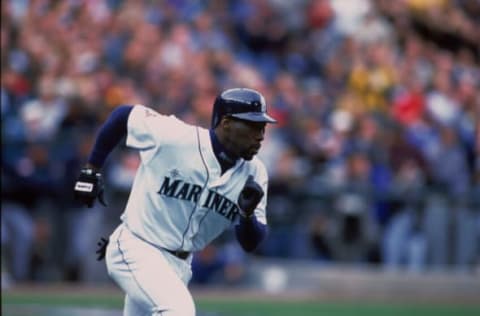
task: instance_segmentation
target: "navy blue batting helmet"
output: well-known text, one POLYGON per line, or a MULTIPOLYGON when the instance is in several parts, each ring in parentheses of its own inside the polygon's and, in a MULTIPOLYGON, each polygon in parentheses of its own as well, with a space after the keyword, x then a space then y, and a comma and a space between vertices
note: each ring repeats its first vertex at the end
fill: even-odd
POLYGON ((257 122, 276 123, 276 120, 267 114, 266 107, 266 103, 264 97, 259 92, 252 89, 244 88, 234 88, 223 91, 220 95, 218 95, 214 103, 212 117, 212 123, 211 121, 212 129, 216 127, 224 116, 229 116, 244 120, 257 122))

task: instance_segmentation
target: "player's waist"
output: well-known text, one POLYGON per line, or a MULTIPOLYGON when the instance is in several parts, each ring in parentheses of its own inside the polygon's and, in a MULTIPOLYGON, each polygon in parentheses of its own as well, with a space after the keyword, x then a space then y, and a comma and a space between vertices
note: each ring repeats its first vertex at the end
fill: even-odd
POLYGON ((173 255, 182 260, 185 260, 190 256, 191 252, 187 251, 176 250, 172 250, 164 248, 163 249, 173 255))
POLYGON ((157 245, 150 241, 144 238, 131 229, 130 228, 124 221, 123 224, 128 231, 134 236, 139 239, 151 245, 156 248, 167 251, 169 253, 182 260, 186 260, 190 255, 191 253, 190 251, 178 250, 172 250, 167 247, 161 245, 157 245))

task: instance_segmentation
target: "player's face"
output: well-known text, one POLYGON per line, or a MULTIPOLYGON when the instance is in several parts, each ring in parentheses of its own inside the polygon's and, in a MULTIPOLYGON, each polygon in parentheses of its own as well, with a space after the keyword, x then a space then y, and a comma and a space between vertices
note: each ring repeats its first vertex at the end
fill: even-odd
POLYGON ((261 142, 263 141, 265 132, 266 122, 254 122, 230 118, 226 128, 227 144, 225 144, 229 151, 237 156, 250 161, 258 152, 261 146, 261 142))

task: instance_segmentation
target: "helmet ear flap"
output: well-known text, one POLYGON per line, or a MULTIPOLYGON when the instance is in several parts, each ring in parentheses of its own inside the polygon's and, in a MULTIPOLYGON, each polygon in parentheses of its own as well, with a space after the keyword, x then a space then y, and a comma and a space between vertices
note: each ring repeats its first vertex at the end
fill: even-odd
POLYGON ((224 114, 223 111, 223 106, 222 101, 220 96, 218 96, 215 100, 213 108, 212 116, 211 127, 213 129, 217 127, 220 122, 221 119, 224 114))
POLYGON ((220 120, 219 115, 219 114, 214 111, 212 115, 211 128, 213 129, 214 127, 215 129, 218 124, 220 120))

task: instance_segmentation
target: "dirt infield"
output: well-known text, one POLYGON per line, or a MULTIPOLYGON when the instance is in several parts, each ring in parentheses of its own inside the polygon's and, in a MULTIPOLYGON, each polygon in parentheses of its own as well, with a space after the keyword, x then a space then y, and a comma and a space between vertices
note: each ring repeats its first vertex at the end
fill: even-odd
MULTIPOLYGON (((384 272, 376 270, 332 268, 312 269, 297 263, 286 275, 284 287, 262 288, 261 283, 247 288, 221 287, 190 287, 198 310, 197 316, 282 316, 289 315, 314 316, 324 315, 347 316, 404 316, 467 316, 480 315, 480 275, 476 273, 463 274, 445 273, 411 274, 384 272)), ((2 291, 2 316, 120 316, 123 303, 123 294, 114 284, 59 284, 27 284, 17 285, 2 291)), ((260 268, 257 275, 259 279, 268 274, 260 268)))
POLYGON ((337 266, 322 267, 310 262, 285 262, 281 265, 267 261, 256 265, 256 279, 263 279, 273 267, 275 271, 274 275, 284 275, 283 285, 275 287, 273 291, 269 291, 268 285, 261 290, 260 297, 267 296, 283 299, 310 299, 326 301, 360 301, 394 303, 406 303, 471 304, 476 305, 480 304, 480 270, 466 272, 446 271, 427 271, 420 273, 414 273, 403 271, 388 271, 375 267, 356 267, 336 265, 337 266))
MULTIPOLYGON (((397 298, 395 303, 392 299, 389 303, 377 298, 360 300, 358 295, 339 295, 335 292, 325 295, 310 292, 288 291, 274 294, 256 290, 196 288, 191 290, 197 306, 197 316, 321 316, 325 315, 346 316, 474 316, 480 315, 480 303, 471 301, 467 302, 457 300, 430 302, 419 300, 413 303, 397 298)), ((97 287, 93 286, 76 286, 61 284, 53 285, 25 285, 12 288, 2 293, 2 315, 13 316, 120 316, 123 303, 123 295, 116 287, 110 286, 97 287)))
MULTIPOLYGON (((342 302, 413 303, 474 305, 480 305, 480 273, 457 274, 453 273, 435 273, 413 274, 385 272, 376 270, 333 268, 313 269, 309 272, 307 267, 303 267, 297 264, 299 273, 290 270, 284 288, 277 288, 273 291, 260 285, 240 288, 236 287, 191 287, 192 294, 195 299, 206 300, 229 300, 233 299, 244 301, 283 301, 298 302, 307 301, 342 302)), ((120 301, 123 294, 113 283, 103 284, 66 284, 62 283, 54 284, 29 284, 17 285, 3 292, 12 298, 26 296, 33 297, 40 294, 59 298, 66 297, 74 299, 84 298, 90 296, 108 302, 115 298, 120 301)), ((258 270, 258 278, 265 274, 265 270, 258 270)))

